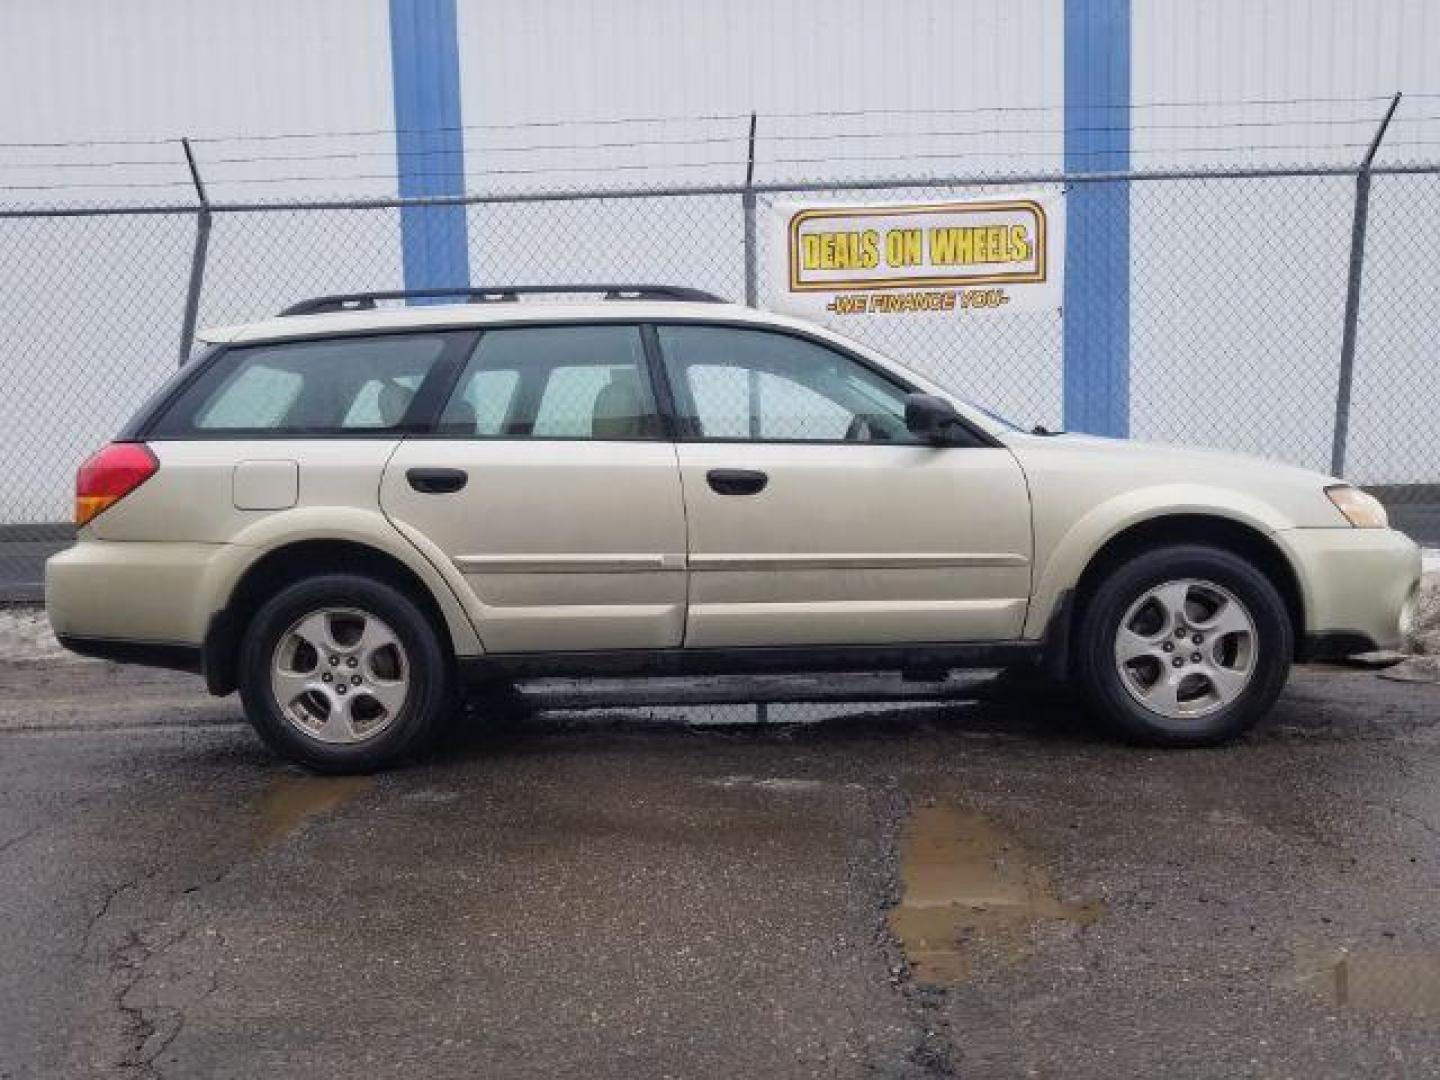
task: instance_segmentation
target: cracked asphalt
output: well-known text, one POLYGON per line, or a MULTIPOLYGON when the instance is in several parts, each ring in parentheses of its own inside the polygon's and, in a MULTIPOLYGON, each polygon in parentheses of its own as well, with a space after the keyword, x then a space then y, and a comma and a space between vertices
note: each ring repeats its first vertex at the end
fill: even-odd
POLYGON ((1153 753, 1093 737, 1068 703, 1003 679, 980 687, 981 702, 811 707, 820 724, 694 727, 648 710, 616 707, 465 726, 424 763, 368 779, 317 779, 280 765, 241 724, 236 702, 208 700, 188 678, 90 662, 30 663, 0 668, 0 1077, 811 1077, 1426 1077, 1440 1074, 1440 686, 1339 669, 1299 670, 1271 722, 1242 744, 1218 751, 1153 753))

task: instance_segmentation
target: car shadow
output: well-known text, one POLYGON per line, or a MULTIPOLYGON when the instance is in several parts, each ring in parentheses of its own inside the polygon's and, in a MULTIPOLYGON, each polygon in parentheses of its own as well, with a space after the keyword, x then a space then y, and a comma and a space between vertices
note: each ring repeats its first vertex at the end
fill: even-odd
MULTIPOLYGON (((1076 698, 1028 673, 1005 671, 967 686, 960 697, 953 687, 937 687, 936 697, 926 698, 926 684, 916 684, 902 701, 844 701, 844 676, 826 679, 826 701, 696 701, 667 690, 630 704, 574 707, 569 687, 561 697, 566 707, 557 708, 545 690, 525 686, 470 699, 431 752, 430 761, 449 762, 471 757, 532 753, 562 735, 569 746, 585 737, 640 736, 658 743, 668 739, 692 740, 699 736, 730 742, 834 744, 895 741, 944 735, 1029 740, 1050 745, 1088 746, 1113 741, 1091 723, 1076 698)), ((861 694, 873 691, 873 685, 861 685, 861 694)))

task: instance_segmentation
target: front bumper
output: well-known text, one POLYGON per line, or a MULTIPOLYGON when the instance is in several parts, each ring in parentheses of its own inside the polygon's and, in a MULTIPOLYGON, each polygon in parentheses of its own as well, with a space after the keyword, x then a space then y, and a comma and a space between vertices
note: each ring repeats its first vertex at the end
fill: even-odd
POLYGON ((1330 659, 1369 651, 1394 649, 1402 646, 1411 626, 1421 574, 1420 548, 1403 533, 1387 529, 1335 528, 1286 529, 1274 535, 1297 572, 1305 611, 1305 632, 1298 652, 1301 660, 1330 659))

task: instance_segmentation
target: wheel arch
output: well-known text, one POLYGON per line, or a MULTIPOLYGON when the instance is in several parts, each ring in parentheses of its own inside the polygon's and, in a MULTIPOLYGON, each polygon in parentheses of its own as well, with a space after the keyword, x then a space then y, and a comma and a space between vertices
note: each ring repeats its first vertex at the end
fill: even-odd
POLYGON ((211 618, 203 645, 203 671, 209 691, 220 696, 234 691, 238 684, 238 657, 240 641, 259 607, 279 590, 304 578, 329 573, 356 573, 391 584, 415 600, 435 628, 444 649, 452 656, 458 651, 455 631, 427 581, 413 568, 392 553, 358 540, 335 538, 306 538, 293 540, 268 549, 245 568, 236 579, 224 606, 211 618))
POLYGON ((1250 523, 1216 513, 1187 512, 1159 515, 1135 522, 1113 533, 1090 556, 1072 587, 1070 603, 1064 608, 1064 618, 1072 623, 1079 618, 1095 588, 1108 572, 1140 552, 1171 544, 1205 544, 1239 555, 1254 565, 1270 580, 1284 601, 1297 649, 1305 637, 1305 600, 1300 578, 1289 558, 1267 532, 1250 523))

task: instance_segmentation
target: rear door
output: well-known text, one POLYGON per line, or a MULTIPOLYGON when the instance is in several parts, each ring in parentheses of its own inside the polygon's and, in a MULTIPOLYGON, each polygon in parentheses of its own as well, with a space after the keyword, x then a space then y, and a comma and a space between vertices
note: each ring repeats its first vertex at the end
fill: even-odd
POLYGON ((678 451, 688 519, 690 589, 686 646, 945 643, 1019 637, 1029 596, 1031 542, 1029 498, 1023 474, 1009 450, 979 436, 972 445, 940 447, 919 443, 903 425, 905 386, 847 353, 791 332, 678 322, 657 327, 667 385, 674 398, 680 432, 678 451))
POLYGON ((682 642, 686 598, 684 509, 674 445, 663 437, 641 332, 636 324, 597 324, 498 327, 484 331, 448 397, 434 435, 408 438, 391 458, 381 484, 381 504, 391 519, 426 536, 464 575, 484 648, 492 653, 675 647, 682 642))

